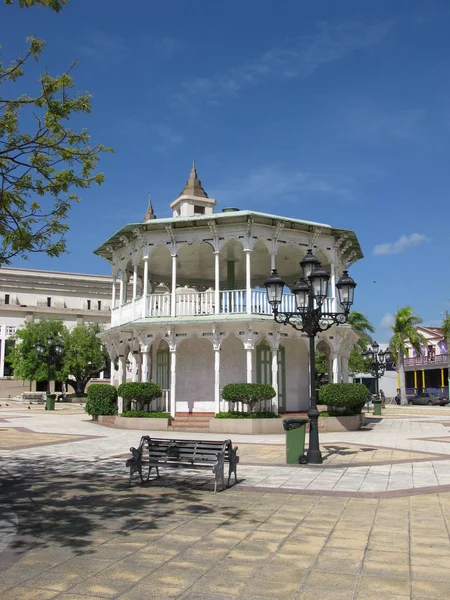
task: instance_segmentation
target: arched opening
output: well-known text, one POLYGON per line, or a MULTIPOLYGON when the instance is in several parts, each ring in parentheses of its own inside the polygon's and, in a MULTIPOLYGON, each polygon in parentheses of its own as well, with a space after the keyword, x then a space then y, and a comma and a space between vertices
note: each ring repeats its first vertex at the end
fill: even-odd
POLYGON ((309 361, 308 352, 305 340, 294 337, 292 338, 283 338, 281 345, 285 350, 286 395, 286 411, 290 412, 307 411, 309 407, 309 361))
POLYGON ((319 389, 323 385, 332 382, 333 377, 332 375, 331 352, 330 347, 325 340, 321 340, 316 347, 315 366, 316 388, 319 389))
POLYGON ((178 387, 176 393, 176 413, 214 413, 214 353, 212 343, 206 338, 194 336, 180 340, 177 346, 176 370, 178 387))
MULTIPOLYGON (((273 385, 273 376, 272 365, 273 355, 272 348, 264 337, 255 347, 256 353, 256 383, 265 383, 273 385)), ((285 348, 281 344, 277 353, 277 381, 278 397, 266 404, 261 410, 272 410, 273 403, 276 402, 279 412, 286 412, 286 379, 285 356, 285 348)))

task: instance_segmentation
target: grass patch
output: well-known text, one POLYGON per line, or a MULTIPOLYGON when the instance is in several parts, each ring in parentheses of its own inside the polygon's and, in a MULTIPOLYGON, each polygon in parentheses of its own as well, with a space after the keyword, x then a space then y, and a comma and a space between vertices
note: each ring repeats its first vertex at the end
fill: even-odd
POLYGON ((152 412, 137 410, 129 410, 121 413, 120 417, 145 418, 171 418, 170 413, 160 411, 152 412))

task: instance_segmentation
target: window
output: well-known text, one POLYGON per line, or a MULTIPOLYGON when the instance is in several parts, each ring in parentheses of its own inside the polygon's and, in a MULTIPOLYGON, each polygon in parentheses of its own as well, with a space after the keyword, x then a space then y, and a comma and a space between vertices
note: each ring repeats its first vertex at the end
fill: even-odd
POLYGON ((51 297, 47 297, 47 307, 51 307, 51 297))
POLYGON ((9 294, 5 294, 5 299, 4 303, 7 305, 11 304, 10 303, 10 296, 9 294))
POLYGON ((7 377, 11 377, 15 374, 14 373, 12 366, 6 359, 14 347, 15 342, 14 341, 14 340, 7 339, 5 342, 5 352, 4 371, 3 376, 7 377))
POLYGON ((200 214, 204 215, 205 213, 205 207, 201 206, 194 205, 194 214, 200 214))
POLYGON ((91 308, 91 300, 87 300, 87 309, 90 310, 91 308))
POLYGON ((100 312, 101 308, 101 300, 98 300, 98 309, 100 312))

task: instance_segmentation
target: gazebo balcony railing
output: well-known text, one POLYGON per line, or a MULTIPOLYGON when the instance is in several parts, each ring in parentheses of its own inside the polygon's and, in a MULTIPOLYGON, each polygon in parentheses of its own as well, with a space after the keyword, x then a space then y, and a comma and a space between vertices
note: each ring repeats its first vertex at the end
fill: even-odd
MULTIPOLYGON (((141 297, 115 308, 111 312, 111 325, 116 326, 148 318, 158 318, 181 317, 212 315, 244 314, 273 316, 272 309, 267 300, 266 290, 252 289, 249 295, 246 290, 220 290, 219 295, 219 300, 217 308, 215 291, 180 293, 176 294, 175 308, 172 306, 172 294, 149 294, 147 298, 141 297)), ((284 294, 280 311, 292 312, 296 310, 294 294, 284 294)), ((326 312, 333 312, 333 298, 326 298, 321 309, 326 312)))

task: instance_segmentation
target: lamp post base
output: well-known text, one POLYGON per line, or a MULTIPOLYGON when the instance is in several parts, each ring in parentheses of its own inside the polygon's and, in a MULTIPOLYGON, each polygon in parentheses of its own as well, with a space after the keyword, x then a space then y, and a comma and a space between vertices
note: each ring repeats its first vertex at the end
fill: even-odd
POLYGON ((308 450, 306 454, 308 464, 322 464, 323 462, 322 454, 320 450, 319 440, 318 423, 319 413, 317 408, 313 408, 308 412, 308 416, 310 420, 309 443, 308 450))

